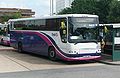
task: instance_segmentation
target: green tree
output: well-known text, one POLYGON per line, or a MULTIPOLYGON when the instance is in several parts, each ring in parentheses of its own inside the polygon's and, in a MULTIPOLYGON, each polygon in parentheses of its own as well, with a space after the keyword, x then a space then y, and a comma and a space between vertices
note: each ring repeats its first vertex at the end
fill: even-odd
POLYGON ((100 22, 101 23, 109 23, 107 21, 107 17, 109 14, 110 10, 110 6, 113 6, 111 4, 113 0, 99 0, 98 2, 97 0, 97 5, 95 6, 99 9, 97 9, 97 13, 95 13, 99 16, 100 22))
POLYGON ((96 5, 96 0, 74 0, 71 7, 70 8, 66 8, 64 9, 60 12, 57 14, 69 14, 74 13, 79 14, 77 13, 82 14, 95 14, 97 10, 96 5))
POLYGON ((6 22, 10 19, 15 19, 23 17, 21 15, 21 13, 17 12, 19 13, 15 13, 11 15, 7 15, 1 16, 1 21, 2 23, 6 22))
POLYGON ((75 0, 72 4, 71 8, 73 13, 87 14, 95 14, 97 10, 96 5, 96 0, 75 0))
POLYGON ((120 5, 120 2, 117 0, 74 0, 71 7, 69 8, 67 8, 60 12, 59 14, 69 14, 73 13, 82 14, 95 14, 99 16, 100 22, 101 23, 107 23, 112 22, 112 19, 114 23, 116 20, 119 22, 118 19, 120 18, 119 14, 120 16, 120 10, 119 12, 120 8, 119 9, 120 5), (117 16, 116 14, 117 12, 117 16))
POLYGON ((114 0, 111 5, 111 7, 108 17, 107 15, 107 19, 108 23, 120 23, 120 1, 116 0, 114 0))
POLYGON ((57 14, 71 14, 72 12, 71 8, 66 8, 64 9, 60 12, 57 14))

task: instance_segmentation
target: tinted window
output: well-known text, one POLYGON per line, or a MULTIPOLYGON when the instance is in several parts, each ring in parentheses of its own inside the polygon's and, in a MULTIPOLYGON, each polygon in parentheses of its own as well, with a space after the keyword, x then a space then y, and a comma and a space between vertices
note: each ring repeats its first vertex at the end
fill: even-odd
POLYGON ((57 31, 59 30, 59 23, 58 25, 59 21, 58 23, 57 19, 47 19, 46 26, 47 26, 46 30, 57 31))
POLYGON ((19 30, 36 30, 49 31, 59 31, 60 26, 61 24, 60 25, 62 19, 63 20, 64 19, 65 21, 65 18, 60 19, 62 18, 57 19, 55 18, 53 19, 44 19, 32 20, 20 21, 14 22, 14 29, 19 30))
POLYGON ((38 20, 35 20, 35 23, 34 28, 38 29, 39 30, 45 30, 46 28, 46 20, 42 19, 38 20))
POLYGON ((14 29, 18 30, 22 30, 25 26, 24 22, 25 24, 25 21, 16 21, 18 22, 14 22, 14 29))

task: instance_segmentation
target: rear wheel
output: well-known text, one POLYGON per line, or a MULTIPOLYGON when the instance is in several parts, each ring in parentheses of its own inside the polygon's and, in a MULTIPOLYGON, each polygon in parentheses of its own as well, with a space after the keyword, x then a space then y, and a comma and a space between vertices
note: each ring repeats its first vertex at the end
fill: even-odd
POLYGON ((50 60, 55 61, 56 59, 56 53, 54 48, 52 47, 49 48, 48 56, 50 60))
POLYGON ((3 44, 3 39, 1 39, 1 43, 3 46, 4 42, 3 44))
POLYGON ((18 44, 18 52, 23 52, 22 43, 20 41, 18 44))

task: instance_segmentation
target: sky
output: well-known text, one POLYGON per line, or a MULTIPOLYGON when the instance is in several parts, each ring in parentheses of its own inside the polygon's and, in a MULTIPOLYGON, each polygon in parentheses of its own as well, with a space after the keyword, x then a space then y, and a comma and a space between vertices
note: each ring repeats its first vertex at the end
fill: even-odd
POLYGON ((1 0, 0 3, 0 8, 16 8, 29 9, 33 9, 31 10, 35 11, 36 15, 35 13, 36 18, 38 16, 49 15, 50 13, 50 6, 49 8, 50 4, 50 0, 1 0))

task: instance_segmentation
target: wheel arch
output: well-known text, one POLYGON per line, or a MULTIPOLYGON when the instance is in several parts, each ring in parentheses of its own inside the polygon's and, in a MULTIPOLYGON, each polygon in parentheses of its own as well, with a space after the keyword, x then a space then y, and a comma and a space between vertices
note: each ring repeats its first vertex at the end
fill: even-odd
POLYGON ((17 49, 20 43, 22 46, 22 42, 20 41, 18 41, 17 45, 17 49))

